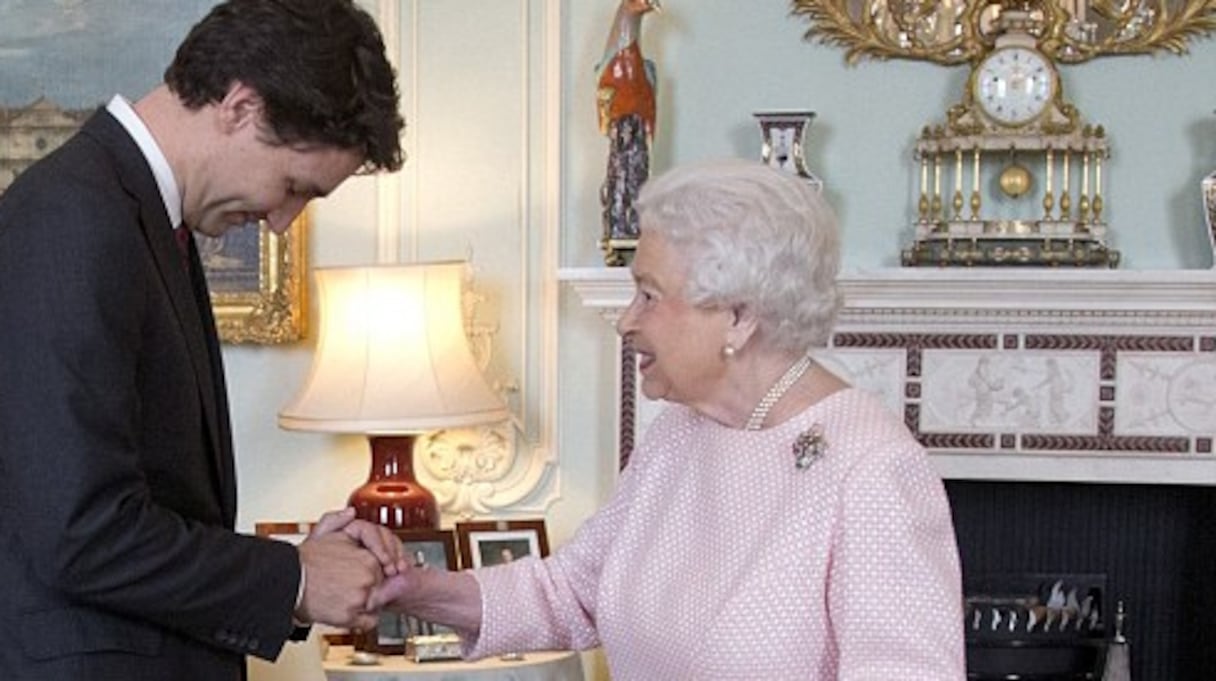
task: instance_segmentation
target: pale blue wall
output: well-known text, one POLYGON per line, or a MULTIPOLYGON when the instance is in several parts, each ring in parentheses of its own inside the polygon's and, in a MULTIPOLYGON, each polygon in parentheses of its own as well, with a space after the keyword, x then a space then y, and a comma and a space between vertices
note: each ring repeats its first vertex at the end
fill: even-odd
MULTIPOLYGON (((548 254, 547 210, 559 211, 560 266, 600 265, 598 193, 607 145, 596 129, 593 71, 618 0, 360 0, 379 15, 400 68, 409 162, 396 176, 354 178, 311 208, 310 261, 314 266, 473 256, 484 301, 480 319, 500 325, 491 373, 521 386, 512 401, 527 431, 527 445, 560 458, 560 499, 548 511, 552 539, 562 542, 613 488, 616 447, 616 341, 607 323, 563 285, 555 305, 537 291, 557 276, 548 254), (543 371, 557 371, 557 403, 542 399, 543 371), (556 440, 539 442, 540 420, 557 419, 556 440), (550 91, 550 68, 560 71, 560 93, 550 91), (550 192, 547 173, 559 174, 560 191, 550 192), (549 118, 550 96, 560 100, 560 114, 549 118), (557 341, 544 340, 555 316, 557 341), (555 65, 546 49, 561 53, 555 65)), ((788 0, 664 0, 666 12, 646 20, 643 43, 662 75, 656 168, 711 155, 758 156, 759 140, 753 110, 808 107, 820 113, 809 135, 810 160, 843 218, 848 268, 891 267, 909 236, 914 172, 909 153, 916 133, 960 96, 966 71, 903 61, 844 66, 842 51, 802 41, 803 23, 788 16, 788 0)), ((1114 154, 1106 173, 1113 241, 1125 254, 1125 266, 1143 269, 1210 266, 1211 258, 1199 210, 1198 181, 1216 167, 1216 96, 1210 83, 1216 71, 1216 40, 1199 40, 1189 57, 1128 58, 1063 69, 1068 91, 1087 116, 1109 129, 1114 154)), ((340 504, 367 473, 366 443, 359 438, 282 431, 274 417, 303 381, 313 350, 313 338, 287 347, 227 346, 225 350, 237 445, 243 527, 268 519, 308 519, 340 504)))
MULTIPOLYGON (((656 171, 708 155, 758 156, 760 137, 751 113, 758 110, 811 109, 819 114, 808 136, 808 162, 826 182, 828 195, 839 211, 845 236, 846 267, 856 269, 897 266, 899 249, 911 238, 916 172, 911 159, 912 144, 924 124, 943 122, 945 108, 961 99, 967 67, 947 68, 920 62, 863 62, 851 67, 844 64, 844 50, 802 40, 806 22, 788 14, 790 3, 784 0, 664 0, 664 13, 646 17, 643 27, 643 52, 658 64, 660 119, 653 164, 656 171)), ((1213 264, 1199 197, 1199 181, 1216 168, 1216 42, 1203 38, 1192 44, 1190 55, 1110 58, 1061 69, 1065 92, 1089 122, 1106 127, 1113 154, 1103 172, 1112 246, 1123 252, 1123 267, 1133 269, 1207 268, 1213 264)), ((564 264, 591 267, 601 262, 594 243, 599 233, 597 187, 602 174, 607 145, 595 126, 593 65, 599 58, 616 1, 565 2, 566 186, 564 264)))

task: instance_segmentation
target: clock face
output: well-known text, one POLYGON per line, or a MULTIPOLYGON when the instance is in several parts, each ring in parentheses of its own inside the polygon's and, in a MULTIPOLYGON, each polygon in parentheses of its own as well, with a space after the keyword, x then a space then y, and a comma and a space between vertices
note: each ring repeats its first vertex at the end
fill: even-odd
POLYGON ((1022 125, 1040 116, 1048 107, 1055 95, 1058 84, 1058 76, 1054 67, 1043 54, 1032 48, 1016 46, 997 49, 985 58, 976 69, 973 90, 976 101, 984 114, 998 124, 1009 126, 1022 125))

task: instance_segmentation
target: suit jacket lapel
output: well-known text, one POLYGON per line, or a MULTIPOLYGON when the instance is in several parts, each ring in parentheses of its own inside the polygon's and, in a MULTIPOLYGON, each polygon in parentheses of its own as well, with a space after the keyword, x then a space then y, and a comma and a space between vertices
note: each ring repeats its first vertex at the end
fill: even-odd
POLYGON ((208 412, 208 420, 213 442, 222 444, 216 450, 215 465, 220 487, 223 512, 227 525, 234 526, 236 518, 236 492, 234 460, 231 450, 231 430, 221 350, 204 270, 194 239, 189 239, 189 270, 195 307, 203 332, 197 336, 204 339, 209 371, 203 371, 201 366, 196 363, 195 367, 201 390, 215 397, 214 408, 208 412))
POLYGON ((140 225, 183 332, 193 369, 206 423, 207 436, 211 446, 215 481, 226 521, 231 526, 235 520, 235 481, 230 428, 221 357, 205 279, 197 251, 190 240, 191 275, 183 270, 181 257, 155 179, 142 153, 126 131, 111 115, 102 110, 89 119, 82 131, 95 137, 112 151, 115 162, 120 168, 119 177, 130 194, 140 205, 140 225))

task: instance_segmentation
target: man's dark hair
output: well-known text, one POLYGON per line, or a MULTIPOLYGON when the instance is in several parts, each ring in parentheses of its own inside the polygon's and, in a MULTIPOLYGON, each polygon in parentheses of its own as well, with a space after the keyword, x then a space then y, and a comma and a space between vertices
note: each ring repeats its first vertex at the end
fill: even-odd
POLYGON ((361 152, 365 171, 399 169, 403 161, 399 135, 405 124, 398 110, 399 97, 393 69, 386 56, 382 37, 373 19, 350 0, 229 0, 218 5, 189 32, 164 75, 165 84, 192 110, 221 100, 235 81, 253 88, 263 98, 267 125, 279 145, 318 144, 361 152))

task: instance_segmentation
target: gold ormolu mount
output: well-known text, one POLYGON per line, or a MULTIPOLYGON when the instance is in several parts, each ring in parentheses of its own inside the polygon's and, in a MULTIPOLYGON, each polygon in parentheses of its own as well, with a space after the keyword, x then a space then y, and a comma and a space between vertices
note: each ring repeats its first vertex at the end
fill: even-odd
POLYGON ((920 180, 914 241, 900 256, 904 266, 970 266, 1003 265, 1117 267, 1121 255, 1106 245, 1107 225, 1103 217, 1102 166, 1109 152, 1103 127, 1087 125, 1073 131, 1011 139, 958 133, 951 127, 925 128, 916 146, 920 180), (1011 218, 987 215, 985 189, 992 184, 1013 203, 1034 195, 1041 210, 1038 217, 1011 218), (1021 158, 1036 155, 1043 164, 1036 174, 1021 158))

